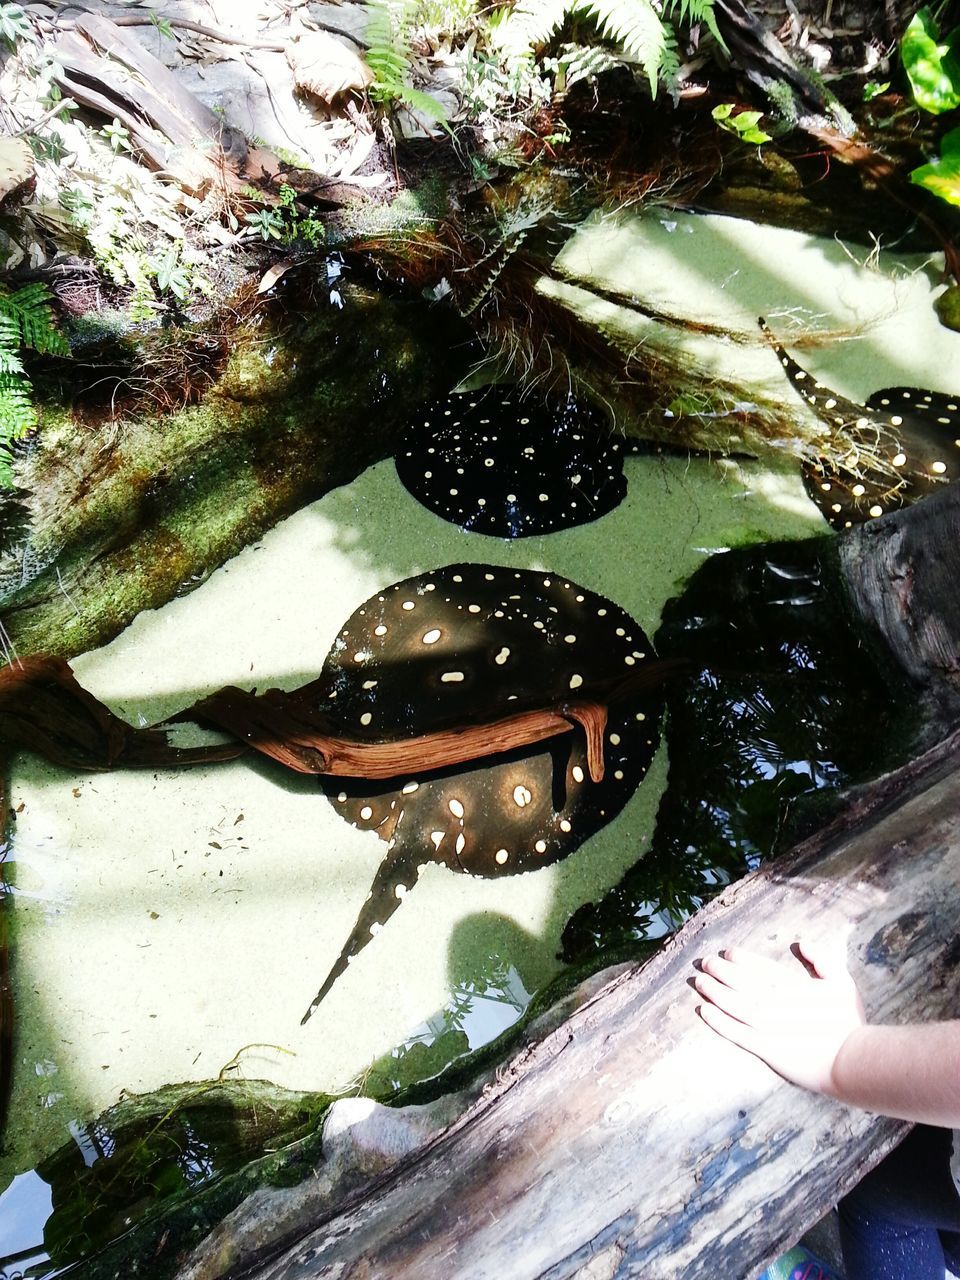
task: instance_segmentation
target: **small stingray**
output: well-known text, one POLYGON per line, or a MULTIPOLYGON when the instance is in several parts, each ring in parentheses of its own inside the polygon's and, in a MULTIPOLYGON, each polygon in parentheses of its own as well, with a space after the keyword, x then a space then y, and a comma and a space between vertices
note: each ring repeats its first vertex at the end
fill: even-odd
MULTIPOLYGON (((655 660, 652 647, 637 622, 611 601, 554 574, 462 563, 399 582, 370 599, 348 619, 326 658, 321 678, 330 681, 339 722, 359 739, 398 739, 492 718, 548 702, 589 698, 591 690, 655 660)), ((604 776, 599 783, 590 779, 584 734, 578 732, 455 767, 381 781, 325 777, 320 783, 339 814, 358 829, 376 831, 388 848, 355 926, 303 1021, 307 1020, 351 961, 389 919, 428 862, 442 863, 454 871, 488 877, 532 871, 568 856, 623 808, 649 767, 659 741, 662 694, 648 690, 610 703, 603 740, 604 776)))
POLYGON ((468 531, 508 539, 543 534, 586 523, 607 513, 621 503, 626 491, 621 442, 614 438, 599 414, 570 402, 558 413, 523 399, 497 386, 473 393, 454 393, 426 410, 422 421, 406 432, 395 457, 398 476, 409 492, 429 510, 468 531))
MULTIPOLYGON (((887 388, 874 392, 863 405, 839 396, 818 382, 774 342, 774 348, 793 386, 828 426, 841 427, 855 440, 862 441, 867 459, 880 458, 881 468, 861 459, 855 446, 840 465, 803 463, 803 479, 808 492, 832 527, 841 531, 917 501, 960 475, 960 397, 908 387, 887 388)), ((765 332, 770 333, 762 317, 758 320, 765 332)))

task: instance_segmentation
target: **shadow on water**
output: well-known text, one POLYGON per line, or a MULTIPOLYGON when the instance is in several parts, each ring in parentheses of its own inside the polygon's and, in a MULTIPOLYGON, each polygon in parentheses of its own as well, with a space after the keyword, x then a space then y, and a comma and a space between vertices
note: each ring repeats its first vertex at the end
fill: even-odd
POLYGON ((656 641, 659 650, 688 658, 698 673, 668 689, 666 736, 671 761, 667 789, 661 801, 651 850, 602 901, 577 911, 564 932, 564 959, 575 963, 623 946, 647 951, 717 892, 826 821, 841 791, 907 759, 918 728, 913 691, 903 675, 869 647, 845 615, 832 541, 818 539, 807 543, 771 545, 714 557, 693 577, 682 596, 668 603, 656 641))

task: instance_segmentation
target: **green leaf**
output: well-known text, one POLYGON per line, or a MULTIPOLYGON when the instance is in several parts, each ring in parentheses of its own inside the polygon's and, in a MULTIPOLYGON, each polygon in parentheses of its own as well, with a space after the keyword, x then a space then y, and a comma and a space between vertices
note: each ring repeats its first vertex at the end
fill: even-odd
POLYGON ((901 41, 901 57, 915 101, 922 109, 938 115, 960 105, 960 58, 957 53, 960 42, 960 29, 955 29, 941 44, 938 26, 929 8, 922 8, 914 15, 901 41))
POLYGON ((0 4, 0 40, 14 50, 20 40, 24 40, 35 43, 36 39, 30 22, 21 6, 16 4, 0 4))
POLYGON ((757 127, 762 116, 762 112, 745 110, 733 116, 734 103, 722 103, 715 107, 711 113, 714 120, 723 128, 735 134, 742 141, 749 144, 761 144, 771 140, 771 136, 757 127))
POLYGON ((890 89, 890 82, 885 82, 879 83, 873 82, 869 82, 864 86, 863 93, 863 98, 864 102, 868 102, 885 93, 890 89))
POLYGON ((960 127, 946 133, 941 141, 941 156, 930 163, 914 169, 909 176, 911 182, 928 190, 946 202, 960 207, 960 127))

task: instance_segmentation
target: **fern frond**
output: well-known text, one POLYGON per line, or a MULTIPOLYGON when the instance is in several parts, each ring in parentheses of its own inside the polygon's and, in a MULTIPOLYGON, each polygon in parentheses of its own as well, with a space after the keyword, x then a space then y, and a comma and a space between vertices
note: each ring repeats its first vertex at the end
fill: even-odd
POLYGON ((368 18, 366 33, 368 44, 366 60, 375 78, 370 95, 376 100, 388 103, 399 102, 406 106, 410 113, 447 127, 447 114, 440 101, 411 85, 410 41, 415 3, 411 0, 370 0, 367 4, 368 18))
POLYGON ((560 30, 570 10, 569 0, 519 0, 510 13, 509 17, 502 25, 502 41, 507 48, 517 54, 542 46, 560 30))
POLYGON ((18 374, 0 373, 0 441, 8 441, 22 437, 37 425, 37 414, 31 400, 29 382, 18 374))
POLYGON ((431 95, 408 84, 402 84, 395 95, 411 115, 422 117, 431 122, 446 126, 448 121, 447 112, 441 103, 431 95))
POLYGON ((601 34, 620 46, 627 57, 639 63, 647 77, 652 96, 656 95, 658 78, 662 67, 674 60, 670 58, 671 47, 676 48, 672 36, 648 0, 575 0, 570 11, 584 13, 595 20, 601 34))
POLYGON ((10 345, 4 342, 4 335, 0 326, 0 375, 7 374, 23 374, 23 363, 17 351, 10 345))
POLYGON ((556 82, 557 93, 567 91, 580 81, 594 79, 603 72, 621 64, 622 60, 615 54, 601 46, 566 43, 560 47, 556 60, 557 71, 556 82))
MULTIPOLYGON (((25 345, 43 353, 67 355, 68 349, 65 340, 55 325, 51 305, 51 296, 44 284, 32 283, 14 292, 0 291, 0 320, 5 321, 5 333, 10 334, 12 325, 17 333, 17 341, 8 341, 8 345, 25 345)), ((5 339, 0 331, 0 342, 5 339)))
POLYGON ((665 18, 672 18, 687 27, 703 22, 722 48, 726 49, 726 44, 718 28, 714 11, 714 0, 664 0, 662 12, 665 18))

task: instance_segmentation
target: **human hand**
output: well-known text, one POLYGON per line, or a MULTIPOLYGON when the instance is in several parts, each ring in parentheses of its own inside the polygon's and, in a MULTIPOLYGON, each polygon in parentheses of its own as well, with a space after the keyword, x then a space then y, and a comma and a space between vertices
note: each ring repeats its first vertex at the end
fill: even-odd
POLYGON ((834 1092, 833 1067, 842 1046, 850 1034, 867 1023, 859 993, 842 959, 830 949, 801 942, 791 948, 794 958, 789 962, 777 962, 738 948, 727 949, 718 956, 705 958, 693 984, 705 1001, 697 1010, 706 1024, 729 1040, 762 1059, 785 1079, 811 1090, 831 1096, 834 1092))

